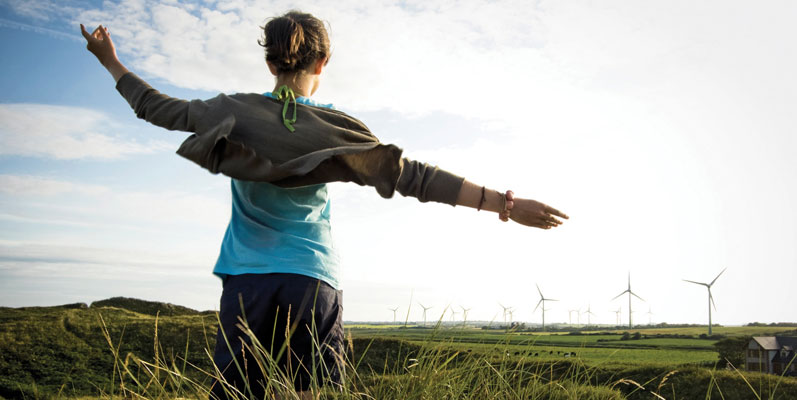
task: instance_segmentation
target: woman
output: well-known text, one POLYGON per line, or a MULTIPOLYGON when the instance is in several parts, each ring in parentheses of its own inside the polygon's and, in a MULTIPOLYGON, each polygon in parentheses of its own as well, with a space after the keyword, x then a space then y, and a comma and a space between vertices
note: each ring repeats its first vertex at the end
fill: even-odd
POLYGON ((236 324, 245 320, 255 339, 267 350, 305 398, 312 382, 342 384, 343 339, 341 294, 338 290, 339 262, 330 236, 327 182, 348 181, 375 187, 382 197, 391 197, 394 191, 426 201, 434 201, 498 213, 500 219, 543 229, 559 226, 567 215, 534 200, 515 198, 512 192, 491 191, 441 169, 401 157, 401 149, 380 143, 358 120, 311 100, 330 55, 328 34, 322 22, 309 14, 293 11, 267 22, 262 41, 269 70, 276 78, 274 93, 222 95, 206 101, 186 101, 162 95, 126 69, 118 59, 108 31, 101 25, 90 34, 80 25, 88 48, 113 76, 119 90, 141 118, 164 128, 196 132, 185 141, 177 153, 212 171, 232 177, 232 215, 214 271, 223 281, 219 331, 214 359, 226 384, 214 383, 213 394, 221 399, 238 393, 262 398, 270 385, 252 352, 251 341, 236 324))

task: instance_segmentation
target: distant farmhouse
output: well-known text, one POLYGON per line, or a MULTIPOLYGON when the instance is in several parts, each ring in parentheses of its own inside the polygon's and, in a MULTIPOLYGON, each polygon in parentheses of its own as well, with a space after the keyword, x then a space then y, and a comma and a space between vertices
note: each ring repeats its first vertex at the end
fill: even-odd
POLYGON ((788 337, 769 336, 765 337, 753 337, 748 344, 746 354, 746 366, 748 371, 755 371, 788 376, 797 376, 797 359, 795 359, 797 347, 797 337, 788 337))

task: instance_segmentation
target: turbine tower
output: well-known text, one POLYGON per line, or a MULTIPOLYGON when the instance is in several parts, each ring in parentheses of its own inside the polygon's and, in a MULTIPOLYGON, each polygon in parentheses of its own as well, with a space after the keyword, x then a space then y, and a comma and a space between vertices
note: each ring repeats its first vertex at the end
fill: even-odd
POLYGON ((540 308, 540 305, 542 305, 542 330, 545 331, 545 312, 546 310, 545 305, 545 301, 557 301, 559 300, 553 299, 545 298, 540 289, 538 285, 536 285, 539 293, 540 295, 540 299, 535 308, 533 312, 536 312, 537 308, 540 308))
POLYGON ((590 316, 594 315, 595 314, 591 312, 591 306, 589 303, 587 310, 583 313, 587 315, 588 322, 587 324, 588 326, 591 325, 591 320, 590 316))
POLYGON ((632 302, 631 296, 634 296, 643 301, 645 300, 643 299, 636 294, 632 292, 630 282, 630 271, 628 274, 628 288, 624 291, 614 298, 611 300, 614 300, 620 297, 624 294, 628 293, 629 311, 629 328, 632 328, 632 315, 631 300, 632 302))
POLYGON ((577 322, 580 326, 580 309, 571 309, 573 310, 568 310, 568 312, 569 324, 572 325, 572 314, 575 312, 577 316, 577 322))
POLYGON ((396 313, 398 309, 398 307, 394 307, 396 308, 389 308, 387 309, 393 312, 393 322, 395 325, 396 321, 396 313))
POLYGON ((432 308, 432 306, 427 307, 420 303, 418 303, 423 309, 423 326, 426 326, 427 310, 432 308))
POLYGON ((712 319, 711 308, 713 304, 715 310, 716 310, 716 306, 714 302, 713 297, 711 293, 711 287, 716 281, 722 273, 724 273, 727 268, 725 268, 708 284, 684 279, 684 281, 696 284, 705 286, 708 291, 708 316, 709 320, 708 325, 708 334, 711 335, 712 333, 712 319))
POLYGON ((616 315, 616 325, 619 326, 620 326, 620 317, 621 309, 619 306, 618 309, 615 311, 614 312, 616 315))

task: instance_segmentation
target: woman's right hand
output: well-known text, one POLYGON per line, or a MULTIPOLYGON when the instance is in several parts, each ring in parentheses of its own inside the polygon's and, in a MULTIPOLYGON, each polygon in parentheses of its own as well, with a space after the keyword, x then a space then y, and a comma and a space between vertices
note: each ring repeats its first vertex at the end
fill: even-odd
POLYGON ((570 219, 567 215, 547 205, 531 199, 514 198, 512 207, 509 214, 510 219, 522 225, 544 229, 549 229, 561 225, 562 221, 556 218, 570 219))
POLYGON ((120 77, 129 71, 124 66, 118 59, 115 48, 110 36, 110 34, 107 28, 100 25, 90 34, 85 28, 84 24, 80 24, 81 32, 87 43, 87 49, 96 56, 99 61, 111 74, 116 82, 120 77))
POLYGON ((117 58, 115 48, 107 28, 99 25, 90 35, 83 24, 80 24, 81 32, 87 43, 87 49, 98 58, 101 64, 106 65, 117 58))

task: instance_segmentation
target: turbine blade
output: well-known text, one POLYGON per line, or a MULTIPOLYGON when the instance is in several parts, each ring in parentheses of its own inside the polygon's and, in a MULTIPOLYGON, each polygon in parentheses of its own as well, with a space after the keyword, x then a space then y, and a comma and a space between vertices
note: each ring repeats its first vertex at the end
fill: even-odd
POLYGON ((711 293, 709 289, 709 297, 710 301, 713 306, 716 312, 717 309, 711 293))
POLYGON ((710 284, 708 284, 709 287, 714 284, 717 279, 724 273, 727 268, 727 267, 721 271, 714 279, 715 280, 712 280, 710 284))
POLYGON ((643 301, 646 301, 643 299, 639 296, 632 292, 628 292, 632 295, 643 301))
POLYGON ((695 284, 706 286, 710 286, 708 284, 694 281, 683 279, 683 281, 689 282, 695 284))
POLYGON ((541 298, 545 298, 544 297, 538 285, 539 284, 535 284, 537 288, 541 298))
POLYGON ((629 290, 625 290, 627 291, 624 291, 612 299, 613 300, 614 300, 620 297, 624 294, 628 292, 629 292, 629 290))
POLYGON ((560 300, 554 299, 549 299, 547 298, 544 300, 549 301, 558 301, 560 300))
POLYGON ((541 299, 537 304, 537 305, 534 310, 533 312, 537 312, 535 311, 539 308, 540 304, 545 300, 541 299))

